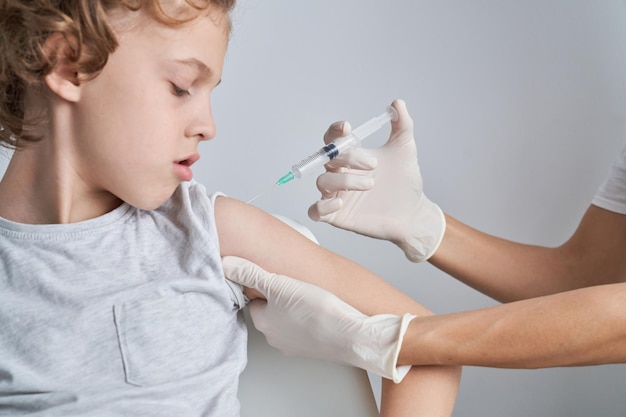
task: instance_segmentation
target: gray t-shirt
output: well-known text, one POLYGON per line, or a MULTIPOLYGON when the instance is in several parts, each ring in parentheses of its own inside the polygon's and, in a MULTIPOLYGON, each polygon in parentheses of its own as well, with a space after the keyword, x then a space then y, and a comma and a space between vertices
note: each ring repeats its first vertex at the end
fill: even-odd
POLYGON ((240 309, 245 303, 241 289, 224 279, 213 212, 215 195, 209 197, 202 185, 192 182, 182 184, 170 200, 157 210, 143 211, 125 204, 101 217, 78 223, 58 225, 26 225, 0 219, 0 416, 166 416, 170 417, 199 416, 231 417, 240 415, 237 397, 238 378, 245 365, 247 334, 240 309))

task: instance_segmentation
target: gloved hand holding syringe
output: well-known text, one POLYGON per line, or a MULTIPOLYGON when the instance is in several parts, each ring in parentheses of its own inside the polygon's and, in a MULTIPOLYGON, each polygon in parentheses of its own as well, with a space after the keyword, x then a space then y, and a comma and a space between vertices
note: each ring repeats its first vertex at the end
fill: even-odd
MULTIPOLYGON (((360 146, 361 141, 374 133, 387 123, 398 119, 398 113, 392 106, 388 106, 384 113, 369 120, 353 130, 345 136, 341 137, 326 145, 311 155, 291 167, 291 170, 277 180, 275 185, 283 185, 312 171, 321 167, 341 154, 348 149, 354 148, 360 146)), ((246 202, 249 203, 265 193, 264 191, 246 202)))

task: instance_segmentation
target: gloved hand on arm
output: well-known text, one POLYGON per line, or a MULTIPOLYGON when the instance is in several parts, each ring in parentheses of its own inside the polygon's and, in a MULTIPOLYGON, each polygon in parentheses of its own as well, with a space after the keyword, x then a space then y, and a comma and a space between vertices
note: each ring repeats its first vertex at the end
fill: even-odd
POLYGON ((249 304, 249 311, 256 328, 266 336, 268 343, 287 355, 314 357, 347 364, 370 371, 399 383, 410 370, 410 366, 396 366, 404 334, 410 322, 415 316, 406 313, 403 317, 390 314, 367 316, 361 313, 328 291, 310 284, 285 276, 271 273, 244 259, 228 255, 222 259, 225 276, 232 281, 256 290, 262 294, 266 300, 256 299, 249 304))
MULTIPOLYGON (((368 236, 391 241, 401 248, 409 260, 416 262, 427 260, 437 250, 445 232, 445 218, 441 209, 427 198, 423 191, 423 182, 419 167, 413 131, 413 122, 403 101, 397 99, 392 105, 398 112, 398 120, 392 123, 392 130, 387 143, 378 149, 355 148, 340 155, 326 165, 327 172, 319 176, 317 184, 323 198, 309 208, 309 215, 313 220, 327 222, 337 227, 368 236)), ((326 144, 350 132, 350 126, 346 121, 332 124, 324 136, 326 144)))

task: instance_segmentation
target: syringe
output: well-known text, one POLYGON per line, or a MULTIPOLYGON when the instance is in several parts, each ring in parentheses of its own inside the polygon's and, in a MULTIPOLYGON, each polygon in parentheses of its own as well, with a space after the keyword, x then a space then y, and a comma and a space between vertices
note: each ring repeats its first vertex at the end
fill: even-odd
POLYGON ((282 185, 291 181, 295 178, 300 178, 311 170, 322 166, 348 149, 360 146, 361 141, 377 131, 385 124, 390 121, 396 121, 398 117, 397 111, 392 106, 388 106, 384 113, 371 119, 353 130, 346 136, 339 138, 323 147, 315 153, 295 164, 288 173, 284 175, 277 180, 276 185, 282 185))

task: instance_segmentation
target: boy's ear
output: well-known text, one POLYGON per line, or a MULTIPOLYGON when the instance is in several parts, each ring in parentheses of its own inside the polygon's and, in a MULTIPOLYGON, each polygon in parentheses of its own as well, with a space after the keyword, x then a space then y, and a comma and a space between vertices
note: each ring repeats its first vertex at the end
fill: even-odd
POLYGON ((77 67, 77 63, 69 59, 76 54, 76 43, 59 33, 54 33, 45 41, 45 49, 52 62, 55 62, 54 67, 51 72, 44 76, 44 80, 48 88, 58 96, 68 101, 75 102, 79 100, 81 91, 81 85, 78 74, 77 67))

